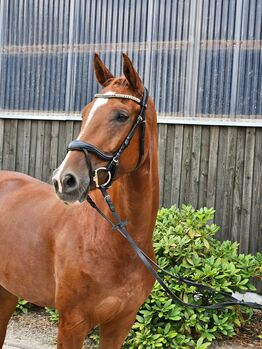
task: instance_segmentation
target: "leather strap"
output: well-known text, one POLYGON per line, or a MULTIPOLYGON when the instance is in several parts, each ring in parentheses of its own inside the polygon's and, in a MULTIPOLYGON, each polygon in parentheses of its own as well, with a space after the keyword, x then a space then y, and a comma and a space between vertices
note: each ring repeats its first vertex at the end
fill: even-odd
POLYGON ((114 156, 110 154, 107 154, 103 152, 95 146, 91 144, 79 140, 75 140, 71 142, 70 142, 67 148, 67 151, 78 150, 80 151, 84 149, 91 153, 95 154, 97 156, 102 159, 106 161, 110 161, 112 160, 114 156))
MULTIPOLYGON (((101 159, 109 162, 105 170, 109 173, 110 171, 110 180, 106 182, 106 188, 110 187, 116 175, 119 159, 123 152, 129 145, 138 127, 141 125, 141 132, 139 144, 139 156, 138 161, 136 165, 136 170, 138 168, 142 160, 144 153, 145 131, 145 111, 147 106, 148 96, 148 91, 145 87, 144 90, 143 97, 141 101, 136 97, 130 95, 118 94, 113 94, 109 95, 103 94, 96 94, 95 97, 98 98, 123 98, 132 100, 141 105, 141 109, 139 114, 135 122, 124 140, 114 155, 105 153, 98 148, 94 145, 79 140, 75 140, 70 143, 67 148, 67 151, 77 150, 80 151, 85 151, 85 158, 89 157, 88 153, 92 153, 101 159)), ((93 170, 90 182, 94 184, 94 178, 96 178, 96 174, 93 170)), ((90 159, 86 161, 91 164, 91 160, 90 159)), ((96 182, 96 186, 99 187, 99 186, 96 182)))

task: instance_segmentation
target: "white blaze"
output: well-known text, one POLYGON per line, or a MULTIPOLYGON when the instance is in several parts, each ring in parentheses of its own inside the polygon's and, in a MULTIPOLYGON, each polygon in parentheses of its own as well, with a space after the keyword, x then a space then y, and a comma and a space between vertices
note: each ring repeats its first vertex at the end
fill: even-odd
POLYGON ((59 167, 58 171, 57 172, 53 178, 53 179, 57 181, 59 190, 59 192, 62 192, 62 185, 60 179, 61 173, 62 173, 66 162, 70 154, 70 151, 69 151, 63 161, 59 167))
MULTIPOLYGON (((89 115, 87 119, 86 125, 88 125, 93 117, 98 108, 104 105, 108 102, 108 98, 102 98, 100 97, 96 99, 90 111, 89 115)), ((66 156, 65 158, 59 167, 58 171, 57 172, 53 178, 54 179, 58 182, 58 187, 60 192, 62 192, 62 186, 60 178, 67 160, 68 160, 71 151, 69 151, 66 156)), ((77 139, 78 140, 80 140, 81 135, 82 137, 82 133, 81 131, 77 139)), ((110 92, 106 92, 105 95, 111 94, 114 92, 108 91, 110 92)))
MULTIPOLYGON (((104 105, 108 102, 108 98, 104 98, 101 97, 97 98, 91 109, 89 113, 89 115, 87 119, 86 125, 88 125, 93 117, 95 113, 98 109, 100 107, 104 105)), ((105 93, 105 95, 109 95, 113 94, 113 92, 109 91, 105 93)), ((78 136, 77 140, 80 140, 81 137, 83 132, 80 132, 79 136, 78 136)))

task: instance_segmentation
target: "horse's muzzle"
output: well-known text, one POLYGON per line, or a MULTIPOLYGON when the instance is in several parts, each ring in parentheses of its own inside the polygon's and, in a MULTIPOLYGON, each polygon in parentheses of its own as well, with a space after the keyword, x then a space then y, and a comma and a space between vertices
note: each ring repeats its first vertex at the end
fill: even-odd
POLYGON ((87 194, 90 188, 90 181, 89 177, 79 178, 76 174, 70 172, 59 175, 58 171, 55 171, 54 175, 52 179, 53 186, 57 195, 59 199, 67 203, 73 203, 77 201, 82 202, 86 199, 87 194))

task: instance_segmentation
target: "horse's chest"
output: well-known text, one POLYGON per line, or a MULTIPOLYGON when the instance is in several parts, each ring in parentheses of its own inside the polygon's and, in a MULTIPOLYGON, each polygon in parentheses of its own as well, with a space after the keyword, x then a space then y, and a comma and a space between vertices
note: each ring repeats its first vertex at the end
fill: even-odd
POLYGON ((129 261, 120 261, 107 259, 103 259, 94 263, 94 261, 86 261, 79 269, 71 268, 65 268, 61 269, 57 276, 58 277, 57 284, 61 286, 64 292, 68 293, 68 297, 71 297, 76 294, 80 295, 81 299, 85 299, 87 303, 94 304, 102 302, 102 300, 112 296, 121 299, 123 303, 137 302, 142 303, 150 291, 152 286, 152 280, 149 273, 141 264, 141 262, 135 260, 129 261))
POLYGON ((151 277, 147 278, 143 272, 138 268, 135 273, 134 268, 130 268, 130 272, 128 272, 129 268, 125 267, 126 268, 121 268, 115 273, 106 277, 99 279, 94 283, 93 288, 90 288, 88 297, 90 301, 88 302, 87 307, 93 315, 96 323, 102 323, 107 321, 111 318, 113 318, 122 312, 131 312, 135 309, 138 309, 145 300, 150 292, 152 287, 152 282, 151 277), (90 304, 92 308, 89 308, 90 304))
POLYGON ((130 247, 116 249, 109 243, 105 244, 103 241, 98 244, 89 239, 88 243, 79 244, 75 246, 73 254, 67 253, 60 254, 57 259, 57 283, 58 287, 57 300, 61 305, 57 307, 62 309, 70 304, 71 309, 78 304, 79 299, 82 304, 80 309, 85 309, 86 315, 93 314, 94 323, 101 323, 108 320, 108 317, 115 313, 136 309, 143 303, 149 294, 153 285, 153 281, 149 273, 135 254, 130 252, 130 247))

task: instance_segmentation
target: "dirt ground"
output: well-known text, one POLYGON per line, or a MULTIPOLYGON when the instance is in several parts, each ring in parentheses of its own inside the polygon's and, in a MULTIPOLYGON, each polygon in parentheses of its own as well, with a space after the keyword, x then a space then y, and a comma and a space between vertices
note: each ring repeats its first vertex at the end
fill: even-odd
MULTIPOLYGON (((43 310, 39 309, 37 310, 28 312, 27 314, 21 314, 13 316, 9 323, 8 328, 4 349, 16 348, 27 349, 56 349, 56 339, 58 330, 56 325, 51 322, 48 316, 43 310)), ((95 349, 95 347, 90 340, 86 340, 84 349, 95 349)))
MULTIPOLYGON (((16 348, 27 349, 55 349, 56 347, 57 326, 50 322, 48 317, 42 310, 38 310, 21 315, 14 315, 9 324, 6 341, 5 344, 4 349, 16 348)), ((258 336, 262 334, 262 312, 259 311, 255 313, 252 323, 246 325, 238 331, 237 335, 232 339, 215 343, 209 349, 216 349, 220 348, 229 349, 240 349, 249 348, 258 349, 262 348, 262 340, 258 336)), ((95 345, 92 345, 91 341, 87 340, 85 344, 85 349, 95 349, 95 345)))

